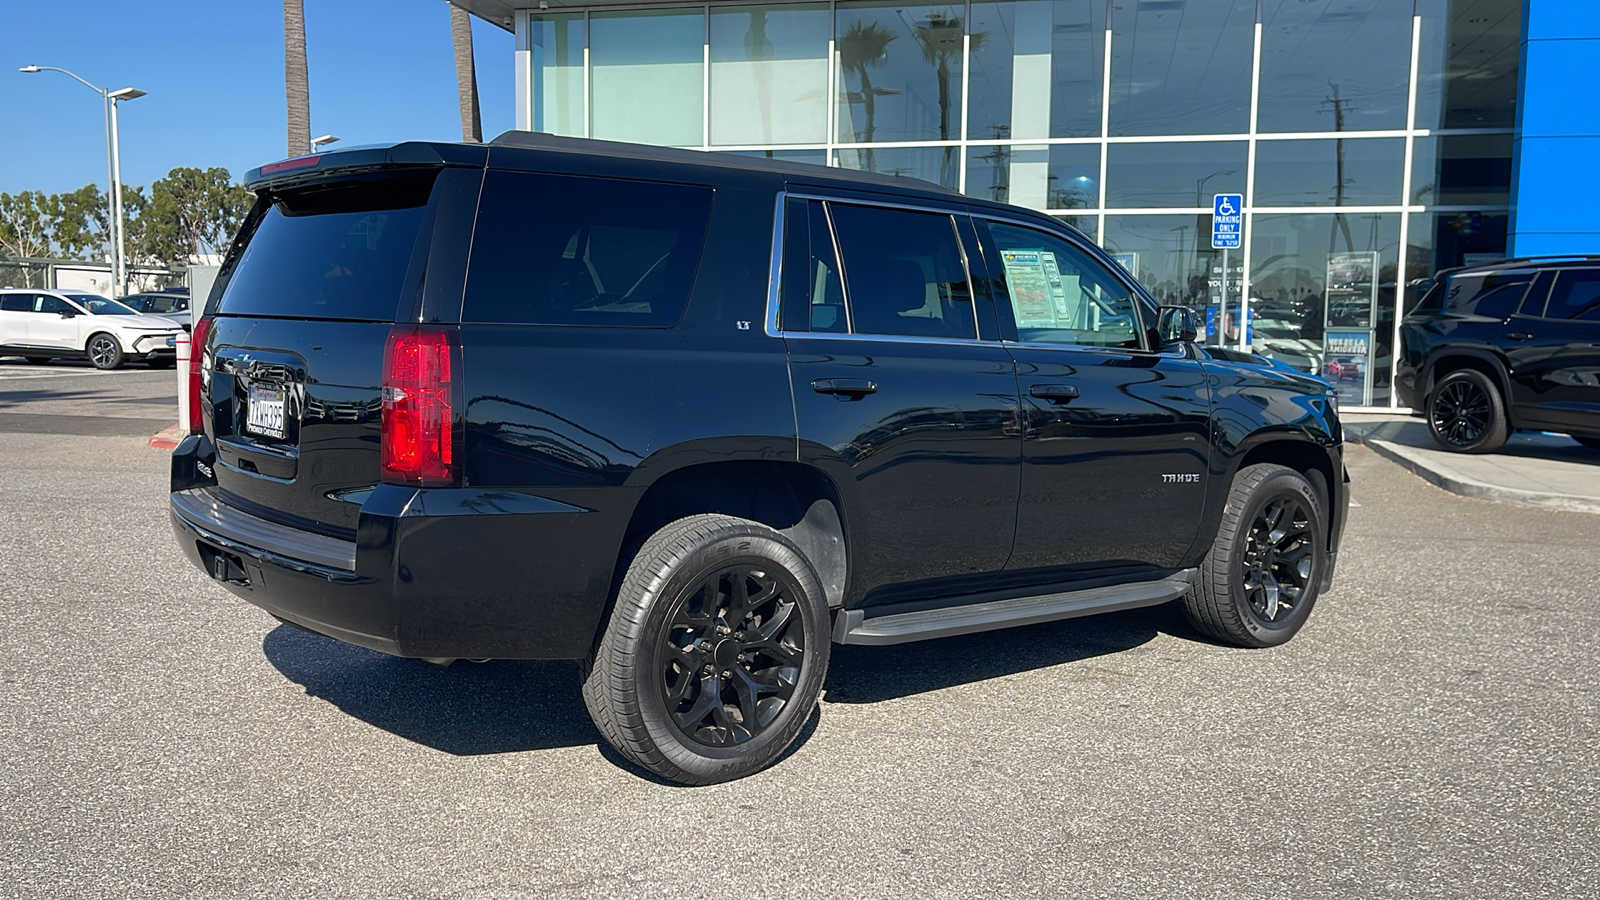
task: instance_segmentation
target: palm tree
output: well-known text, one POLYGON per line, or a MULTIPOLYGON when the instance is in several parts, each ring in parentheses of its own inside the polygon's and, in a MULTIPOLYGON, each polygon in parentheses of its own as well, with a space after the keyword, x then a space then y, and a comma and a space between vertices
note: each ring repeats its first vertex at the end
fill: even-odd
MULTIPOLYGON (((933 12, 925 24, 915 25, 913 33, 922 51, 924 61, 934 66, 938 83, 938 101, 940 120, 940 141, 951 140, 950 131, 951 108, 953 103, 950 64, 951 56, 961 52, 964 24, 962 16, 933 12)), ((955 147, 945 147, 941 171, 941 183, 951 183, 951 169, 954 165, 955 147)), ((983 32, 970 35, 971 50, 976 52, 984 37, 983 32)))
POLYGON ((287 120, 287 155, 295 156, 310 152, 310 123, 308 78, 303 5, 302 0, 283 0, 287 120))
MULTIPOLYGON (((864 117, 864 130, 856 136, 858 140, 869 143, 874 140, 875 124, 875 97, 881 94, 898 93, 894 90, 875 88, 872 84, 868 69, 881 67, 886 60, 888 46, 899 36, 874 22, 867 24, 857 21, 837 40, 841 68, 848 73, 856 73, 860 86, 859 95, 846 95, 850 102, 860 101, 863 105, 864 117)), ((863 150, 865 168, 870 171, 875 170, 872 149, 863 150)))
POLYGON ((469 142, 482 142, 482 131, 475 72, 475 65, 470 16, 466 9, 450 3, 451 30, 457 78, 463 140, 469 142))

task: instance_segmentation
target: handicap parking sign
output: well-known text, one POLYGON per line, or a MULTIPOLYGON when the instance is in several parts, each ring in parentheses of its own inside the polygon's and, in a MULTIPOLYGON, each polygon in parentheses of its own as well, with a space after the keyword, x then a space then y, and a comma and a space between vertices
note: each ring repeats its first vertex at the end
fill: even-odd
POLYGON ((1236 193, 1214 195, 1212 245, 1212 249, 1237 249, 1241 247, 1242 233, 1242 195, 1236 193))

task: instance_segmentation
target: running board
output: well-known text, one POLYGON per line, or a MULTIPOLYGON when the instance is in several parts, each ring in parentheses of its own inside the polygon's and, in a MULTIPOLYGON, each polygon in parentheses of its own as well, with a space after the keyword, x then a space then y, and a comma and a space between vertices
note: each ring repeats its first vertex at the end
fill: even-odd
POLYGON ((860 609, 841 610, 835 620, 834 641, 842 644, 889 645, 1046 622, 1082 616, 1158 605, 1180 598, 1191 586, 1182 577, 1158 581, 1119 585, 1038 596, 1008 599, 867 618, 860 609))

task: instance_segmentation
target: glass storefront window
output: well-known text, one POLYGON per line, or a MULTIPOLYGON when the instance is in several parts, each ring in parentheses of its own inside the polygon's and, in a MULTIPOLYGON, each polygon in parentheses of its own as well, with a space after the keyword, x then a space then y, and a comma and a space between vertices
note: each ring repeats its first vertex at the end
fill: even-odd
POLYGON ((1350 405, 1387 405, 1395 318, 1400 216, 1396 214, 1309 213, 1288 215, 1254 215, 1250 236, 1252 256, 1250 279, 1252 349, 1302 370, 1321 374, 1339 391, 1341 402, 1350 405))
POLYGON ((839 4, 836 11, 836 48, 838 59, 839 142, 845 143, 953 140, 959 138, 963 73, 964 4, 873 2, 839 4))
POLYGON ((843 149, 836 151, 837 164, 843 168, 917 178, 954 190, 958 188, 957 176, 960 147, 892 147, 888 148, 843 149))
POLYGON ((1406 275, 1410 291, 1404 308, 1409 309, 1420 296, 1417 290, 1436 272, 1442 269, 1498 259, 1506 257, 1509 214, 1506 210, 1423 213, 1411 215, 1408 236, 1407 269, 1406 275))
MULTIPOLYGON (((1105 233, 1100 241, 1101 246, 1128 269, 1163 305, 1187 305, 1200 311, 1208 305, 1211 292, 1209 277, 1213 268, 1221 266, 1221 252, 1210 249, 1208 228, 1209 216, 1183 215, 1113 215, 1105 217, 1105 233)), ((1230 263, 1238 266, 1239 254, 1233 253, 1230 263)))
POLYGON ((1098 220, 1096 216, 1084 216, 1058 215, 1053 217, 1076 229, 1083 234, 1092 242, 1098 243, 1098 220))
POLYGON ((719 151, 735 155, 827 166, 827 151, 820 149, 770 149, 766 150, 753 150, 719 151))
POLYGON ((1115 144, 1108 147, 1106 204, 1111 208, 1211 208, 1213 193, 1244 192, 1249 145, 1241 142, 1190 142, 1115 144))
POLYGON ((1416 12, 1422 19, 1417 91, 1418 97, 1416 128, 1511 128, 1515 125, 1523 0, 1416 0, 1416 12))
POLYGON ((1413 152, 1412 203, 1427 205, 1509 205, 1512 174, 1513 134, 1494 135, 1460 135, 1415 139, 1413 152))
POLYGON ((1209 0, 1185 3, 1174 0, 1124 0, 1113 5, 1112 18, 1110 134, 1115 135, 1204 134, 1244 133, 1248 130, 1256 0, 1209 0))
POLYGON ((1101 0, 975 0, 972 4, 968 137, 972 140, 1099 136, 1106 4, 1101 0))
POLYGON ((1397 138, 1329 139, 1258 142, 1253 205, 1259 207, 1305 206, 1401 205, 1405 139, 1397 138))
POLYGON ((712 145, 745 145, 821 143, 827 142, 827 65, 830 13, 826 3, 713 8, 710 14, 710 138, 712 145))
POLYGON ((1412 7, 1410 0, 1340 0, 1338 4, 1306 3, 1301 0, 1263 0, 1261 11, 1263 30, 1258 129, 1264 132, 1297 132, 1404 129, 1408 97, 1412 7))
POLYGON ((663 145, 696 146, 702 145, 705 15, 702 8, 591 13, 590 22, 591 89, 594 138, 663 145))
POLYGON ((559 135, 583 137, 587 132, 584 72, 585 25, 582 13, 537 15, 530 19, 531 69, 534 112, 533 130, 559 135))
POLYGON ((968 148, 966 193, 971 196, 1038 209, 1089 209, 1098 206, 1099 145, 1070 144, 1066 145, 1005 145, 968 148))

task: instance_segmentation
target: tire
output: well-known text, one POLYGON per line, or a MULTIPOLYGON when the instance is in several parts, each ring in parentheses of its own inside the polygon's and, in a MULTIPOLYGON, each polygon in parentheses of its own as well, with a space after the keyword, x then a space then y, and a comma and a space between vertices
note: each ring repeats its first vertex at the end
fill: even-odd
POLYGON ((1447 375, 1436 384, 1427 399, 1426 410, 1430 431, 1438 444, 1445 449, 1455 452, 1479 454, 1495 452, 1504 444, 1510 434, 1504 401, 1499 390, 1484 373, 1474 369, 1460 369, 1447 375))
POLYGON ((695 515, 668 524, 643 543, 627 571, 607 626, 593 654, 582 668, 583 696, 594 723, 606 741, 630 760, 669 781, 687 785, 703 785, 746 777, 773 763, 796 739, 817 704, 831 652, 828 610, 821 584, 812 566, 792 542, 763 524, 723 515, 695 515), (735 604, 754 587, 759 590, 741 617, 735 604))
POLYGON ((1573 439, 1583 446, 1587 448, 1600 450, 1600 437, 1582 437, 1573 435, 1573 439))
POLYGON ((105 333, 96 333, 89 338, 85 348, 87 356, 94 367, 101 370, 113 370, 121 367, 125 360, 125 355, 117 339, 112 335, 105 333))
POLYGON ((1290 640, 1306 622, 1316 601, 1326 560, 1327 528, 1324 504, 1305 475, 1281 465, 1261 464, 1246 467, 1235 476, 1214 543, 1200 570, 1199 580, 1184 598, 1185 611, 1194 627, 1216 640, 1242 647, 1259 648, 1280 645, 1290 640))
POLYGON ((28 364, 37 365, 45 365, 52 361, 53 357, 27 356, 29 357, 23 357, 28 364))

